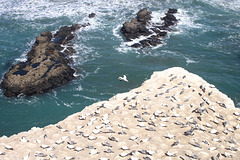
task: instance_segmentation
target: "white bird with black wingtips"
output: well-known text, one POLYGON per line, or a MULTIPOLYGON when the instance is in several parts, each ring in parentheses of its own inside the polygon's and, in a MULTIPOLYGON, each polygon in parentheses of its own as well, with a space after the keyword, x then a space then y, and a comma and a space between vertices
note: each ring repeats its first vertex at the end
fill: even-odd
POLYGON ((126 75, 122 75, 124 76, 117 78, 121 81, 123 81, 128 82, 127 77, 126 75))

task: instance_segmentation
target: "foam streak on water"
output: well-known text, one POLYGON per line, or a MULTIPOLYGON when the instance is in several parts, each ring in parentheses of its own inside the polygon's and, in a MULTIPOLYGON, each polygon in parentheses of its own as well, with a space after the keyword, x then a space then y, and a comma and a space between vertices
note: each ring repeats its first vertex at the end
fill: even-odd
POLYGON ((236 12, 240 12, 240 1, 238 0, 222 1, 224 0, 203 0, 204 2, 209 4, 213 6, 218 8, 223 9, 229 12, 230 10, 230 12, 234 11, 236 12))

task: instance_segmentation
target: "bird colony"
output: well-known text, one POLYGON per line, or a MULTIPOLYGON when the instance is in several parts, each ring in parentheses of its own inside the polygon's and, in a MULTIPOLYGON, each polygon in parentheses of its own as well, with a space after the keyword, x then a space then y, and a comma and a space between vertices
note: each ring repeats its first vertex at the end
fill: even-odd
POLYGON ((231 159, 238 160, 240 153, 240 131, 239 127, 240 119, 240 110, 234 106, 233 101, 221 92, 213 85, 209 84, 200 77, 181 68, 174 67, 160 72, 154 72, 150 79, 144 82, 141 87, 132 90, 127 93, 118 94, 107 101, 99 102, 87 107, 82 111, 72 115, 60 122, 54 125, 50 125, 43 128, 32 128, 29 132, 24 132, 8 137, 0 137, 0 160, 10 160, 14 159, 23 160, 49 160, 53 159, 68 160, 109 160, 113 159, 124 160, 168 160, 172 159, 187 160, 191 159, 202 160, 213 159, 211 160, 231 159))

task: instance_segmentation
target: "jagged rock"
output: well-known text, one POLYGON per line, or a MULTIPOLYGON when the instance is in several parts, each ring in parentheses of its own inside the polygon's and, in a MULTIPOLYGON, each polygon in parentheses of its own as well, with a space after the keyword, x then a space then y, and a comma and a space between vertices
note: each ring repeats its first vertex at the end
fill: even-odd
POLYGON ((141 36, 147 36, 151 34, 151 33, 146 27, 147 21, 148 23, 150 19, 151 21, 151 12, 148 12, 147 9, 141 9, 137 14, 137 18, 132 18, 130 22, 125 22, 123 25, 123 26, 120 31, 126 37, 127 41, 131 41, 131 39, 139 38, 141 36))
POLYGON ((137 19, 138 21, 143 23, 144 24, 145 24, 150 21, 148 20, 151 20, 152 16, 151 18, 151 13, 153 12, 148 12, 146 8, 142 9, 137 13, 137 19))
POLYGON ((174 25, 177 20, 175 16, 174 15, 170 13, 167 13, 165 14, 166 16, 162 18, 164 20, 164 24, 166 27, 170 27, 168 26, 174 25))
POLYGON ((171 7, 168 11, 168 13, 174 14, 177 13, 177 9, 171 9, 171 7))
POLYGON ((138 48, 143 48, 149 46, 156 46, 160 44, 162 44, 161 39, 162 38, 167 35, 167 31, 168 31, 172 30, 168 27, 176 24, 178 20, 176 18, 173 14, 177 13, 177 9, 169 9, 165 17, 159 18, 159 20, 163 20, 163 22, 162 23, 152 24, 151 21, 152 16, 151 15, 152 12, 147 11, 147 9, 145 8, 139 11, 136 18, 132 18, 130 22, 125 22, 122 27, 120 31, 126 38, 127 41, 133 41, 131 40, 141 37, 139 36, 144 36, 147 38, 143 40, 142 40, 138 43, 133 44, 131 47, 138 48), (149 36, 151 37, 146 37, 149 36))
POLYGON ((93 18, 97 15, 95 13, 91 13, 91 15, 90 13, 88 17, 91 18, 93 18))
POLYGON ((69 43, 74 37, 73 32, 80 28, 85 27, 77 24, 70 26, 64 26, 60 28, 54 36, 50 31, 40 33, 40 37, 36 37, 36 40, 31 50, 28 52, 27 57, 28 57, 26 62, 21 62, 13 66, 5 75, 1 83, 1 87, 2 87, 4 91, 4 95, 8 97, 15 97, 21 94, 29 96, 34 94, 38 94, 46 92, 54 88, 64 84, 73 79, 74 77, 73 75, 75 71, 68 64, 69 61, 67 57, 75 52, 73 48, 70 45, 63 53, 62 50, 64 49, 61 45, 69 43))

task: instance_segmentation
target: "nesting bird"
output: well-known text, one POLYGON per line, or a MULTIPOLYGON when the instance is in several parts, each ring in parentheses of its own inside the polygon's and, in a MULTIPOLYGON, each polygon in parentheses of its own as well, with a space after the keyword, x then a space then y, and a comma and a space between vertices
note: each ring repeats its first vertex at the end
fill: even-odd
POLYGON ((112 147, 110 144, 110 142, 109 144, 106 140, 104 143, 102 143, 103 146, 112 147))
POLYGON ((216 147, 212 147, 207 150, 213 151, 219 149, 216 147))
POLYGON ((58 140, 54 143, 58 145, 64 143, 64 141, 62 140, 58 140))
POLYGON ((64 159, 69 160, 74 160, 76 158, 72 157, 64 157, 64 159))
POLYGON ((188 143, 195 147, 200 148, 202 148, 198 142, 197 143, 196 139, 193 139, 194 143, 188 143))
POLYGON ((67 145, 67 148, 70 149, 75 149, 75 146, 73 145, 67 145))
POLYGON ((115 137, 111 136, 112 137, 108 137, 109 140, 118 142, 118 141, 115 137))
POLYGON ((164 136, 164 137, 169 139, 173 139, 175 136, 169 133, 167 134, 169 135, 164 136))
POLYGON ((0 151, 0 155, 5 155, 7 153, 0 151))
POLYGON ((9 146, 11 145, 7 145, 4 147, 8 150, 13 150, 13 147, 9 146))
POLYGON ((85 150, 83 148, 79 147, 75 147, 75 151, 79 152, 80 151, 85 150))
POLYGON ((124 150, 130 150, 129 147, 125 146, 122 146, 121 149, 124 150))
POLYGON ((22 137, 20 141, 24 143, 30 142, 23 136, 22 137))
POLYGON ((105 153, 115 153, 110 149, 108 147, 108 149, 103 152, 105 153))
POLYGON ((219 133, 216 129, 212 129, 209 133, 214 134, 219 134, 219 133))
POLYGON ((199 158, 194 152, 190 153, 191 152, 186 152, 185 155, 191 159, 199 159, 199 158))
POLYGON ((53 153, 49 154, 50 158, 56 158, 58 157, 54 154, 53 153))
POLYGON ((174 142, 171 146, 171 147, 179 145, 180 141, 179 139, 178 141, 174 142))
POLYGON ((172 157, 176 157, 176 153, 172 152, 169 152, 169 151, 164 154, 167 156, 172 157))
POLYGON ((40 147, 44 149, 51 147, 48 145, 41 145, 40 147))
POLYGON ((119 155, 121 157, 125 157, 129 155, 129 153, 124 152, 119 155))

